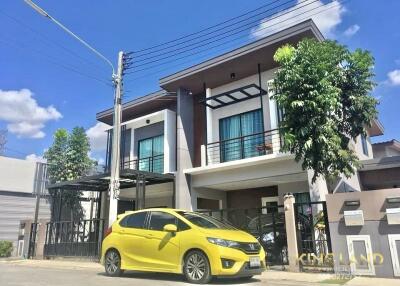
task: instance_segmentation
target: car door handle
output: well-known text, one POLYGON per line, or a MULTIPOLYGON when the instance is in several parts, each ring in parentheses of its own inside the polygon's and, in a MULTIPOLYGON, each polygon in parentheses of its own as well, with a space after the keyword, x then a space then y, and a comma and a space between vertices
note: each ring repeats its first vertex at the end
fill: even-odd
POLYGON ((151 239, 154 237, 152 234, 149 234, 145 235, 146 238, 151 239))

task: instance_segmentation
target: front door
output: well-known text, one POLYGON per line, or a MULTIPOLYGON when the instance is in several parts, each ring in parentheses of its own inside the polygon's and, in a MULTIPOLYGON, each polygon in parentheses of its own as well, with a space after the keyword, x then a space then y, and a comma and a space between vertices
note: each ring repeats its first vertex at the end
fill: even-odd
POLYGON ((180 237, 180 232, 172 233, 163 231, 164 225, 171 224, 177 225, 177 218, 170 213, 159 211, 151 212, 148 233, 148 238, 144 247, 148 252, 148 261, 152 268, 167 271, 176 271, 180 264, 180 245, 179 241, 180 237))

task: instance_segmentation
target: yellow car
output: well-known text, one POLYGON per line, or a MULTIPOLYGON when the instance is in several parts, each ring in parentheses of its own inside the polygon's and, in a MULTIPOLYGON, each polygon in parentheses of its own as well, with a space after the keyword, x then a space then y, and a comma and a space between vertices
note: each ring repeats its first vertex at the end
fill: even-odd
POLYGON ((155 208, 131 212, 127 212, 119 217, 106 232, 102 247, 102 256, 101 261, 104 265, 108 276, 120 276, 124 270, 132 270, 175 273, 184 274, 190 283, 208 283, 213 276, 222 277, 241 277, 246 279, 259 274, 265 269, 265 252, 256 239, 248 233, 241 231, 228 224, 203 214, 181 210, 161 208, 155 208))

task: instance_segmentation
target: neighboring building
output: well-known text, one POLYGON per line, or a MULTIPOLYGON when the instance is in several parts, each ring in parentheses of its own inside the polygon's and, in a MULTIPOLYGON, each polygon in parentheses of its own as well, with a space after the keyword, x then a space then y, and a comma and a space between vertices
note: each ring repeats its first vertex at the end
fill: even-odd
MULTIPOLYGON (((43 163, 0 156, 0 240, 5 240, 13 242, 14 248, 13 255, 22 254, 27 245, 24 245, 23 240, 19 235, 23 235, 20 231, 20 224, 21 220, 33 220, 35 215, 36 197, 37 192, 41 190, 43 182, 45 168, 43 163)), ((50 219, 50 202, 45 198, 40 199, 39 218, 50 219)))

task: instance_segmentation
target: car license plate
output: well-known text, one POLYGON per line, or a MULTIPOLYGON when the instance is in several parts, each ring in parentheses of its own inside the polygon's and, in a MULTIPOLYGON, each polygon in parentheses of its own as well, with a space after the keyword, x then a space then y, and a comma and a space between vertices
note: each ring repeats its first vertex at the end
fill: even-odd
POLYGON ((250 257, 249 265, 251 268, 260 267, 260 258, 258 257, 250 257))

